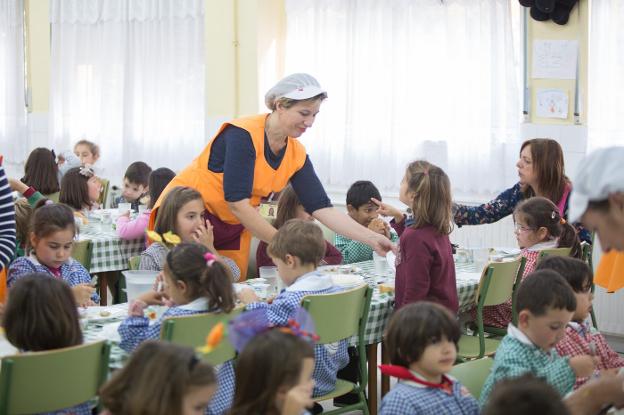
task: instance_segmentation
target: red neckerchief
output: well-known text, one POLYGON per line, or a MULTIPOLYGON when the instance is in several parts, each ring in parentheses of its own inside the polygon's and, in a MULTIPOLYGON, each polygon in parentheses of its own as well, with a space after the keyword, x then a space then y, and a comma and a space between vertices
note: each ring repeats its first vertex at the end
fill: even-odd
POLYGON ((423 385, 427 387, 440 389, 448 394, 452 395, 453 391, 453 382, 449 378, 442 374, 442 383, 432 383, 419 378, 412 374, 410 370, 402 366, 394 365, 379 365, 382 374, 398 378, 398 379, 407 380, 423 385))

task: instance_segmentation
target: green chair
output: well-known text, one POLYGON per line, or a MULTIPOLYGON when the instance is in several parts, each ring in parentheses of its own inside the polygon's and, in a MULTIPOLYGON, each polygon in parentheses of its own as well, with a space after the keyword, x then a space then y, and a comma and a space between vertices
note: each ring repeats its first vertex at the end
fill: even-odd
POLYGON ((51 194, 45 195, 44 195, 46 198, 54 202, 54 203, 58 203, 59 202, 59 198, 60 192, 56 192, 51 194))
POLYGON ((486 338, 483 321, 483 307, 503 304, 511 299, 513 305, 513 293, 519 279, 520 272, 523 264, 522 259, 518 258, 517 260, 502 262, 490 262, 483 271, 475 299, 477 308, 475 335, 462 335, 460 338, 458 356, 460 360, 480 358, 494 354, 500 343, 500 339, 486 338))
POLYGON ((130 258, 129 257, 128 263, 129 269, 132 270, 138 270, 140 265, 140 260, 141 260, 140 256, 134 256, 130 258))
POLYGON ((450 372, 450 375, 456 378, 463 385, 468 389, 475 399, 479 400, 482 388, 489 374, 494 361, 492 358, 488 357, 465 362, 454 366, 450 372))
MULTIPOLYGON (((593 272, 593 245, 586 242, 581 242, 582 250, 582 258, 593 272)), ((598 330, 597 319, 594 312, 593 306, 590 312, 590 314, 593 326, 598 330)), ((595 284, 592 284, 591 292, 594 293, 595 291, 595 284)), ((592 241, 595 236, 596 235, 592 234, 592 241)))
MULTIPOLYGON (((243 307, 237 307, 229 313, 205 313, 193 315, 174 317, 170 317, 163 320, 160 338, 174 343, 195 348, 205 345, 206 337, 214 326, 221 322, 227 328, 229 321, 235 318, 243 311, 243 307)), ((212 352, 203 356, 204 360, 214 365, 220 364, 233 359, 236 357, 236 351, 228 340, 224 339, 212 352)))
POLYGON ((106 208, 107 206, 107 202, 109 190, 109 185, 110 183, 108 179, 106 179, 100 178, 100 182, 102 186, 100 196, 97 202, 101 207, 106 208))
POLYGON ((72 258, 79 262, 88 270, 89 270, 91 266, 92 246, 91 240, 82 240, 74 242, 72 252, 72 258))
POLYGON ((358 344, 360 376, 360 385, 337 378, 335 390, 321 397, 316 397, 314 401, 322 401, 334 398, 352 392, 356 392, 360 399, 357 403, 326 412, 324 414, 339 414, 360 409, 366 415, 370 414, 364 392, 368 380, 364 335, 373 290, 367 285, 363 285, 357 288, 336 293, 305 296, 302 300, 302 307, 308 311, 315 323, 315 328, 319 339, 316 344, 327 344, 350 338, 354 335, 358 335, 358 344))
POLYGON ((545 249, 541 251, 538 258, 538 262, 542 259, 547 256, 570 256, 571 248, 567 247, 563 247, 559 248, 545 249))
POLYGON ((105 341, 48 351, 23 353, 2 358, 0 369, 0 415, 51 412, 70 407, 86 402, 97 396, 98 390, 107 378, 109 367, 110 344, 105 341))

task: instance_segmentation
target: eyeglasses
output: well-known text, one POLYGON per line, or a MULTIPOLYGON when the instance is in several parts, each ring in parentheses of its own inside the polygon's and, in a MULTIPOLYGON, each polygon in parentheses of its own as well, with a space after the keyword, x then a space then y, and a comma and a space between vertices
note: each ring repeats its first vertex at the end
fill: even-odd
POLYGON ((535 229, 527 227, 518 223, 515 223, 514 226, 515 232, 522 233, 520 232, 525 232, 534 231, 535 229))

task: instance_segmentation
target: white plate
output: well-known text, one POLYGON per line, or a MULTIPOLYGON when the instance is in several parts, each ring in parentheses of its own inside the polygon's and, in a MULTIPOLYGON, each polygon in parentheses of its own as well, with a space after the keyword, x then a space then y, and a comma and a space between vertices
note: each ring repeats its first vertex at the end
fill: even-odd
POLYGON ((79 308, 79 313, 81 318, 88 320, 90 322, 107 321, 107 320, 124 318, 128 312, 127 307, 111 306, 95 306, 83 308, 79 308))
POLYGON ((356 266, 352 265, 326 265, 324 266, 320 266, 316 269, 321 272, 327 274, 342 274, 346 275, 351 274, 356 274, 362 272, 362 269, 356 266))
POLYGON ((350 288, 365 284, 365 280, 361 275, 353 274, 331 274, 333 284, 338 286, 350 288))

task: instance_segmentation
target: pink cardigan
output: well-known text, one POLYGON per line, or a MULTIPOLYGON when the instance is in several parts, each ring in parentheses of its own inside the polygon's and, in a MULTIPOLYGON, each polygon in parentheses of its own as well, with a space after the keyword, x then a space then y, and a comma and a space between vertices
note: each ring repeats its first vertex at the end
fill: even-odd
POLYGON ((135 219, 131 221, 126 215, 118 217, 116 224, 116 231, 118 236, 122 239, 129 240, 143 238, 148 225, 151 209, 147 209, 135 219))

